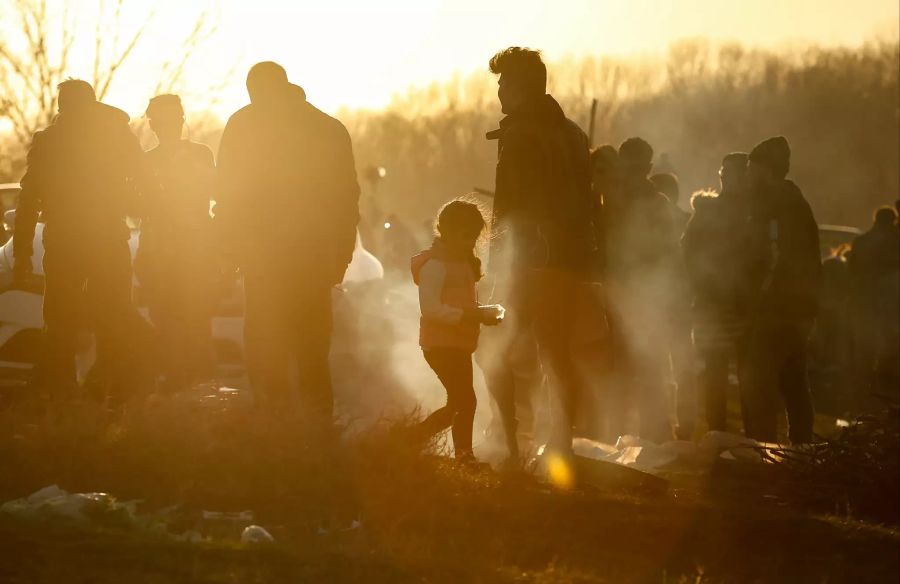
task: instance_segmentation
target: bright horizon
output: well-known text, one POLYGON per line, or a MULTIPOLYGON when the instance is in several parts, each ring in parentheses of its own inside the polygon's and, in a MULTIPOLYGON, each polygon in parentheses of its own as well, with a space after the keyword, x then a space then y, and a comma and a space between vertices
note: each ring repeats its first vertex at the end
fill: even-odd
MULTIPOLYGON (((547 2, 504 0, 384 0, 376 4, 365 0, 300 1, 260 0, 253 1, 161 0, 154 3, 155 14, 138 49, 114 83, 105 101, 125 109, 133 118, 141 115, 154 87, 160 62, 177 56, 179 46, 201 12, 208 10, 219 25, 216 34, 202 45, 188 69, 184 96, 189 113, 209 109, 222 118, 248 102, 243 80, 250 65, 261 60, 274 60, 285 66, 292 81, 304 87, 311 102, 332 114, 342 108, 380 109, 409 87, 450 79, 454 74, 484 70, 491 54, 506 46, 519 45, 541 49, 549 63, 568 56, 660 54, 679 39, 702 37, 715 41, 736 41, 750 46, 775 47, 794 43, 857 46, 873 38, 897 38, 900 13, 896 0, 858 0, 852 4, 802 0, 764 0, 733 2, 710 0, 651 1, 567 0, 547 2), (233 69, 229 84, 218 95, 219 103, 209 107, 209 97, 197 93, 217 84, 233 69)), ((95 7, 80 11, 70 76, 90 78, 95 7)), ((144 21, 152 9, 125 4, 123 39, 144 21)), ((49 0, 57 11, 61 0, 49 0)))

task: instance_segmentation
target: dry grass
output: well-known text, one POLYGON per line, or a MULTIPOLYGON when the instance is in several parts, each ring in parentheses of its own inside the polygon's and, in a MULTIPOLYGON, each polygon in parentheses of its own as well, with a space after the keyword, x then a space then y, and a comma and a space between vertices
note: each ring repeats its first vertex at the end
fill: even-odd
POLYGON ((711 475, 672 475, 674 489, 665 497, 643 498, 585 488, 564 493, 545 486, 526 473, 500 474, 462 470, 445 458, 421 454, 397 438, 402 432, 367 431, 322 450, 323 437, 298 418, 275 419, 239 408, 213 409, 182 402, 160 402, 118 417, 105 414, 89 402, 46 408, 24 403, 0 413, 0 499, 7 500, 55 483, 70 491, 107 491, 122 499, 141 498, 144 512, 175 503, 182 503, 181 519, 170 526, 171 531, 184 529, 199 510, 255 510, 258 522, 276 535, 275 547, 249 550, 226 540, 208 544, 184 544, 139 532, 109 528, 82 530, 62 524, 32 524, 0 517, 0 582, 215 582, 714 582, 789 581, 794 582, 897 581, 897 528, 875 526, 785 501, 768 476, 753 472, 739 476, 728 466, 711 475), (322 524, 344 524, 358 516, 362 529, 326 535, 316 533, 322 524))

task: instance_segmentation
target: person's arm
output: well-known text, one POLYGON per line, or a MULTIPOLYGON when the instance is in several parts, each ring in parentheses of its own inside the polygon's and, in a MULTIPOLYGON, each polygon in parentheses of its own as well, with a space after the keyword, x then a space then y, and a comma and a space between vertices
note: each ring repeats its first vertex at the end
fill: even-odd
POLYGON ((695 288, 699 288, 705 283, 704 280, 703 262, 700 260, 702 249, 701 243, 703 240, 704 229, 702 212, 695 210, 694 213, 688 221, 680 241, 681 253, 683 258, 686 271, 691 282, 695 288))
POLYGON ((238 210, 239 176, 238 166, 241 156, 240 150, 241 144, 239 121, 235 118, 240 114, 235 114, 227 122, 221 138, 215 168, 215 177, 213 183, 213 188, 215 196, 214 220, 216 239, 218 244, 226 257, 234 252, 235 241, 234 234, 239 232, 240 226, 240 219, 238 210))
POLYGON ((14 253, 14 272, 17 279, 26 278, 33 272, 32 264, 33 246, 36 224, 43 206, 43 200, 45 186, 44 182, 48 171, 44 142, 44 136, 42 132, 36 132, 27 156, 27 167, 26 172, 21 181, 21 189, 16 210, 15 225, 13 239, 14 253))
POLYGON ((117 149, 115 153, 116 161, 126 178, 125 202, 123 202, 124 212, 134 218, 144 218, 147 214, 148 206, 158 199, 159 186, 149 168, 148 159, 141 146, 139 140, 130 127, 128 117, 122 112, 118 112, 122 115, 115 128, 117 149))
POLYGON ((215 199, 214 193, 215 183, 215 172, 216 168, 213 154, 210 148, 204 144, 198 144, 196 147, 195 162, 196 166, 195 170, 198 181, 198 187, 202 192, 205 198, 208 202, 215 199))
POLYGON ((524 252, 514 248, 524 240, 533 244, 537 234, 535 218, 541 203, 536 193, 540 191, 541 167, 539 148, 534 137, 513 127, 504 135, 497 165, 491 224, 491 238, 488 273, 499 274, 507 270, 515 254, 524 252))
POLYGON ((347 268, 351 262, 356 240, 357 227, 360 219, 359 208, 360 188, 357 179, 355 163, 350 136, 345 127, 338 122, 339 129, 336 138, 334 181, 335 190, 333 194, 334 226, 333 252, 334 268, 334 284, 338 284, 342 281, 347 268))

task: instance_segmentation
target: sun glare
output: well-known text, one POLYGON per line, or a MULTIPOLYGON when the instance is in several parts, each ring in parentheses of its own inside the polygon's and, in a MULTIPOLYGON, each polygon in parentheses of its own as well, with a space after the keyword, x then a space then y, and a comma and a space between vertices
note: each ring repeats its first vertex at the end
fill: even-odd
MULTIPOLYGON (((164 0, 151 6, 132 7, 122 12, 123 38, 145 26, 144 36, 110 90, 108 100, 135 115, 141 113, 158 82, 162 64, 178 60, 184 50, 180 43, 205 12, 215 30, 194 50, 178 88, 190 110, 210 110, 224 118, 247 101, 243 80, 248 66, 263 59, 282 62, 294 82, 304 87, 312 103, 333 114, 342 107, 380 109, 409 87, 449 78, 455 73, 483 69, 487 58, 501 46, 518 45, 540 47, 551 61, 570 55, 659 53, 678 38, 703 36, 752 44, 774 44, 797 40, 830 44, 856 44, 874 33, 897 35, 897 3, 883 0, 862 0, 851 6, 803 1, 788 3, 765 0, 754 3, 724 3, 707 0, 689 0, 676 4, 639 0, 625 4, 600 0, 566 0, 558 2, 391 0, 376 3, 360 0, 286 2, 279 0, 227 0, 218 4, 207 0, 164 0)), ((82 5, 74 16, 77 34, 69 69, 73 77, 89 77, 93 63, 93 36, 97 8, 82 5)), ((50 0, 51 11, 61 18, 63 0, 50 0)), ((4 29, 15 24, 11 18, 4 29)))

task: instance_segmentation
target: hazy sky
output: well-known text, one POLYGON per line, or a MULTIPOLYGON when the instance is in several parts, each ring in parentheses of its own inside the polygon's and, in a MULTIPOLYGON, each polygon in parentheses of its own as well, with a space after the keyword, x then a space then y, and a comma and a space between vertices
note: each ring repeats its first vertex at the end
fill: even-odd
MULTIPOLYGON (((292 80, 306 88, 310 101, 331 112, 341 107, 381 107, 410 84, 419 84, 486 67, 486 60, 499 48, 515 44, 541 48, 549 61, 569 55, 612 53, 621 54, 662 52, 673 40, 702 36, 768 46, 798 41, 825 44, 857 44, 874 35, 896 37, 899 17, 898 0, 576 0, 250 0, 158 0, 154 2, 126 2, 126 26, 133 29, 145 20, 153 5, 155 12, 144 41, 107 100, 139 115, 155 83, 159 63, 178 54, 179 45, 199 13, 208 8, 220 24, 217 33, 196 56, 191 72, 191 86, 196 92, 211 85, 233 67, 236 72, 217 109, 221 114, 247 103, 243 83, 248 65, 260 60, 276 60, 285 66, 292 80)), ((88 76, 93 22, 90 0, 69 0, 78 9, 79 33, 71 74, 88 76)), ((204 99, 193 98, 188 104, 200 108, 204 99)))

